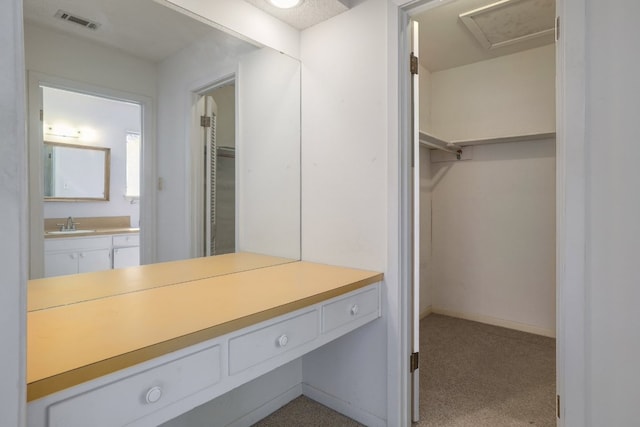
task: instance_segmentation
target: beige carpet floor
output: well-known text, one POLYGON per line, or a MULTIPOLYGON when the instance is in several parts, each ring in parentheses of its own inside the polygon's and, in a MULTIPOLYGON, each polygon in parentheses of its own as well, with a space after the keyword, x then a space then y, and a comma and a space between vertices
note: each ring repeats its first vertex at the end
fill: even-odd
MULTIPOLYGON (((433 314, 421 321, 421 355, 420 359, 421 383, 421 420, 415 427, 517 427, 524 426, 551 427, 555 425, 555 340, 548 338, 479 323, 433 314)), ((360 426, 360 424, 305 397, 301 396, 255 425, 261 427, 284 426, 326 426, 343 427, 360 426)))

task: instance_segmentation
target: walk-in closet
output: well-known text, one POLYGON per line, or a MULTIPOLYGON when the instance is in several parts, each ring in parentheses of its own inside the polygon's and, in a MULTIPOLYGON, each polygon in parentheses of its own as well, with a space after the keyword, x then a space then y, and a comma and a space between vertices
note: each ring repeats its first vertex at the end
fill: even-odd
POLYGON ((521 0, 517 1, 459 0, 444 3, 411 16, 419 23, 420 37, 419 61, 420 157, 420 308, 421 318, 421 417, 427 425, 499 425, 504 421, 555 425, 555 256, 555 198, 555 1, 521 0), (504 405, 519 399, 535 401, 532 407, 513 410, 504 405), (441 384, 434 371, 447 371, 448 384, 441 384), (530 372, 516 364, 520 361, 536 368, 530 372), (474 390, 475 400, 464 397, 465 390, 474 390), (460 393, 449 393, 452 386, 462 389, 460 393), (450 415, 440 417, 434 407, 450 415), (482 424, 477 415, 492 421, 482 424), (495 383, 487 378, 503 377, 495 383), (511 353, 499 353, 508 347, 511 353))

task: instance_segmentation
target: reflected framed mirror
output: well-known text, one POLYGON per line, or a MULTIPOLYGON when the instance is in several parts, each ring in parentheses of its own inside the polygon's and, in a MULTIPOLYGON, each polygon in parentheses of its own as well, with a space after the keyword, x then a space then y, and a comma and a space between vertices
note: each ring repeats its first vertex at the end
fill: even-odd
POLYGON ((69 144, 44 141, 43 146, 44 201, 65 201, 70 202, 93 201, 109 201, 110 153, 110 148, 104 147, 98 147, 76 144, 69 144))

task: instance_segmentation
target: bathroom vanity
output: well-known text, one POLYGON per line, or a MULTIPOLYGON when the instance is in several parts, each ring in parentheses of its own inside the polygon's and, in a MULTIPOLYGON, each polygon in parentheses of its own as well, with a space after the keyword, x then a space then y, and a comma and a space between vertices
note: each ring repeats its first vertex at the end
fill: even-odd
POLYGON ((45 220, 44 243, 44 276, 49 277, 101 271, 116 268, 121 268, 140 265, 140 229, 130 227, 130 218, 125 216, 119 217, 102 217, 80 218, 80 227, 76 228, 73 218, 54 218, 45 220), (65 221, 71 223, 73 229, 63 229, 65 221))
MULTIPOLYGON (((171 268, 161 264, 75 276, 76 302, 56 296, 51 282, 62 278, 42 279, 30 283, 29 293, 27 374, 28 426, 155 426, 225 393, 352 331, 380 317, 381 273, 295 261, 244 271, 212 276, 213 264, 222 260, 216 257, 167 263, 171 268), (118 283, 113 279, 127 280, 127 273, 139 287, 115 286, 107 296, 87 292, 82 288, 96 289, 95 283, 118 283), (173 272, 174 278, 167 278, 162 272, 173 272)), ((225 263, 234 263, 234 258, 266 263, 262 256, 253 254, 228 254, 225 263)))

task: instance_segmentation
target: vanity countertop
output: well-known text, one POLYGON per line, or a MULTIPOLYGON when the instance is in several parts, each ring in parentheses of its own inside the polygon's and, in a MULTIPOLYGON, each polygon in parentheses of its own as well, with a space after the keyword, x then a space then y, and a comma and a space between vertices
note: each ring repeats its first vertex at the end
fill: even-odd
MULTIPOLYGON (((331 266, 302 261, 293 262, 213 277, 194 279, 188 275, 196 261, 213 262, 213 257, 171 263, 150 265, 143 271, 124 269, 120 278, 126 281, 130 270, 141 277, 148 274, 150 283, 169 272, 184 278, 170 286, 163 286, 27 312, 27 397, 29 401, 151 359, 332 298, 380 281, 384 278, 382 273, 331 266)), ((114 270, 80 275, 85 285, 97 285, 110 282, 114 278, 104 276, 118 272, 114 270)), ((42 279, 36 286, 47 286, 46 282, 65 278, 42 279)), ((29 301, 35 289, 31 281, 28 293, 29 301)))
POLYGON ((90 217, 46 218, 44 221, 44 235, 45 239, 50 239, 76 237, 83 237, 118 234, 132 234, 141 232, 139 227, 131 227, 131 218, 128 216, 111 216, 109 217, 90 217), (79 232, 60 233, 59 231, 61 226, 68 223, 70 220, 79 232))
POLYGON ((243 252, 168 262, 102 271, 98 273, 88 273, 29 280, 28 285, 27 311, 39 310, 133 292, 197 280, 264 267, 293 262, 293 259, 243 252))
POLYGON ((140 228, 128 227, 120 227, 118 228, 103 228, 79 230, 81 232, 59 233, 51 233, 45 230, 44 235, 45 239, 65 238, 74 237, 79 237, 98 236, 102 235, 125 234, 134 234, 140 232, 140 228))

